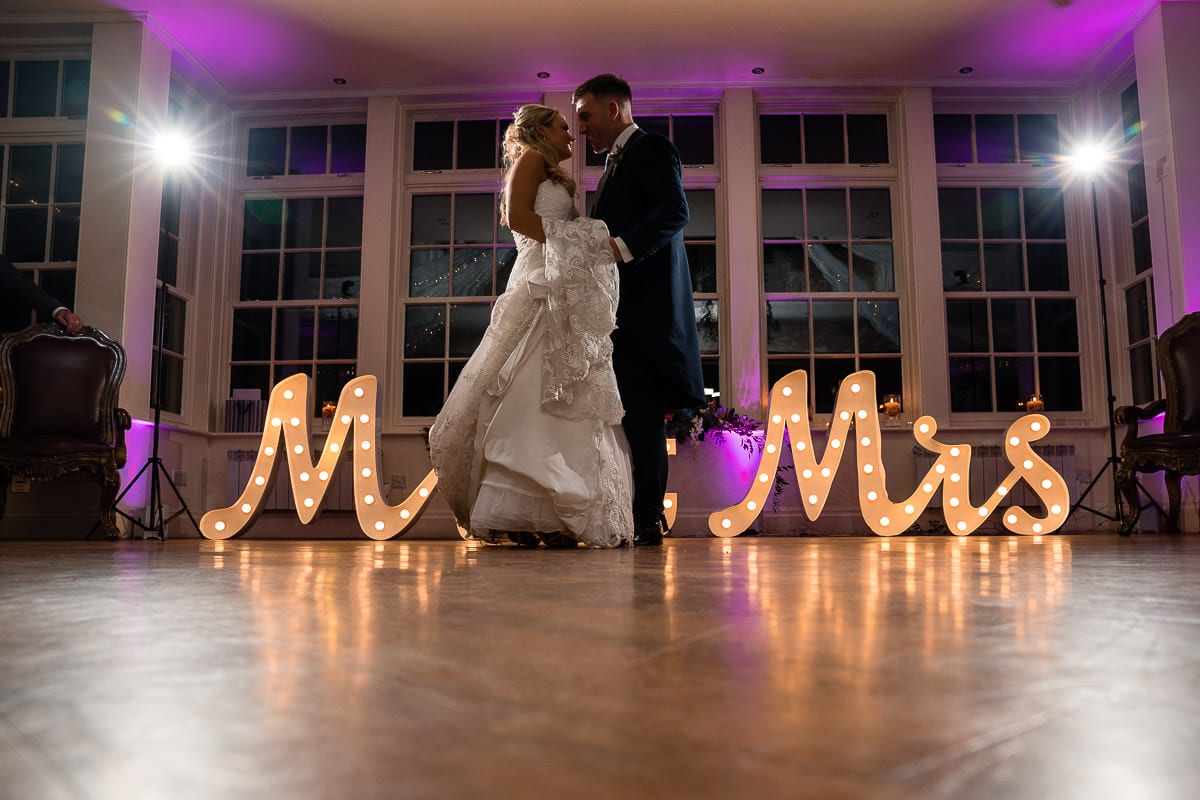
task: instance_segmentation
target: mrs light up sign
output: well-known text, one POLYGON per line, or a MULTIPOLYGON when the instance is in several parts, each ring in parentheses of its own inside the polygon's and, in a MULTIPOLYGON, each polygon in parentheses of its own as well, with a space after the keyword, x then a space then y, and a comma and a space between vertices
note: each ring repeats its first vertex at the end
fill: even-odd
MULTIPOLYGON (((943 491, 943 507, 950 532, 968 536, 1001 507, 1005 496, 1022 480, 1038 495, 1047 516, 1038 518, 1018 506, 1002 508, 1002 525, 1014 533, 1032 535, 1054 532, 1064 523, 1070 510, 1067 482, 1032 449, 1032 443, 1045 437, 1051 428, 1047 418, 1037 413, 1020 417, 1006 430, 1004 450, 1012 469, 981 506, 972 506, 969 494, 972 447, 968 444, 947 444, 936 440, 937 424, 930 416, 917 419, 912 432, 918 444, 938 456, 910 497, 892 501, 887 491, 873 372, 856 371, 841 382, 823 455, 817 459, 807 418, 808 376, 802 369, 786 375, 771 390, 765 441, 753 482, 740 503, 709 515, 709 530, 718 537, 733 537, 746 530, 757 519, 769 496, 784 447, 790 446, 805 515, 815 521, 824 507, 845 451, 854 446, 860 507, 866 525, 877 535, 890 536, 905 532, 926 508, 939 486, 943 491)), ((206 513, 200 523, 201 532, 210 539, 226 539, 246 532, 262 509, 272 483, 281 449, 287 462, 299 521, 306 524, 316 517, 344 447, 353 447, 354 494, 358 523, 366 536, 380 541, 403 534, 423 511, 438 480, 432 470, 400 505, 392 506, 382 500, 375 443, 377 382, 373 375, 359 376, 348 383, 341 392, 322 453, 314 464, 308 427, 309 405, 307 375, 294 375, 277 384, 271 393, 263 435, 249 482, 234 505, 206 513)), ((678 512, 675 494, 663 498, 669 524, 678 512)))

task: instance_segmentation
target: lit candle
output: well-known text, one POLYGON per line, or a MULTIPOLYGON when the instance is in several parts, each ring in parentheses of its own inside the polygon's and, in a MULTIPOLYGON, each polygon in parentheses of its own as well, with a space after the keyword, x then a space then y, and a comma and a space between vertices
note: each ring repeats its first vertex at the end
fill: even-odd
POLYGON ((897 417, 901 412, 902 408, 900 395, 894 394, 889 394, 884 396, 882 406, 884 413, 889 417, 897 417))
POLYGON ((1040 394, 1035 393, 1035 394, 1030 395, 1026 403, 1026 411, 1034 413, 1041 413, 1044 409, 1044 402, 1040 394))

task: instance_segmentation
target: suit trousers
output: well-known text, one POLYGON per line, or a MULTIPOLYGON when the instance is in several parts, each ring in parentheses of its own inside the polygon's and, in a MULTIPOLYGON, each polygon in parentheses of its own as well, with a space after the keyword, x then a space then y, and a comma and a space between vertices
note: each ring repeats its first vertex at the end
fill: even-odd
POLYGON ((632 337, 618 329, 612 335, 614 347, 613 365, 625 413, 622 423, 630 449, 633 485, 633 514, 635 526, 652 526, 662 518, 663 510, 662 502, 668 478, 668 457, 666 451, 664 414, 667 409, 667 400, 671 395, 670 388, 662 384, 662 371, 632 337))

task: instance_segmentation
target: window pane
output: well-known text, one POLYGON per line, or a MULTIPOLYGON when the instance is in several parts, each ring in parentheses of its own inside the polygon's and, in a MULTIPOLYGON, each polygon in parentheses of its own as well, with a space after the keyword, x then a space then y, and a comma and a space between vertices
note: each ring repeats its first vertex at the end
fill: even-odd
POLYGON ((639 127, 648 132, 657 133, 668 138, 670 137, 670 117, 664 115, 643 117, 639 116, 637 120, 639 127))
POLYGON ((993 348, 996 352, 1034 352, 1032 316, 1029 300, 1019 300, 993 300, 991 305, 993 348))
POLYGON ((231 357, 232 361, 253 361, 266 360, 270 358, 271 327, 272 313, 271 309, 234 309, 231 357))
POLYGON ((810 164, 827 163, 846 163, 843 130, 843 115, 804 114, 803 119, 805 146, 805 161, 810 164))
POLYGON ((814 300, 812 304, 813 326, 813 353, 847 353, 851 354, 855 352, 854 323, 854 302, 849 300, 814 300))
POLYGON ((685 194, 689 208, 690 220, 684 232, 684 240, 716 240, 715 192, 709 188, 704 190, 686 190, 685 194))
POLYGON ((977 300, 961 301, 953 300, 946 303, 947 317, 948 351, 953 353, 988 352, 990 348, 988 333, 987 304, 985 300, 977 300))
POLYGON ((47 203, 49 199, 52 145, 25 145, 9 147, 9 169, 6 199, 8 203, 24 204, 31 203, 47 203))
POLYGON ((961 164, 973 162, 971 139, 971 115, 951 115, 939 114, 934 117, 936 163, 946 163, 961 164))
MULTIPOLYGON (((809 372, 810 378, 810 393, 812 389, 812 372, 809 359, 790 359, 784 358, 776 359, 768 360, 768 384, 772 387, 782 379, 796 370, 805 370, 809 372)), ((811 406, 810 398, 804 398, 809 401, 811 406)))
POLYGON ((717 293, 717 269, 716 244, 686 244, 686 249, 691 275, 693 289, 694 293, 717 293))
POLYGON ((701 360, 702 380, 706 395, 713 400, 720 401, 720 362, 718 358, 706 357, 701 360))
POLYGON ((452 277, 452 295, 457 296, 490 296, 494 294, 492 281, 493 265, 491 248, 459 248, 454 251, 454 267, 452 277))
POLYGON ((360 195, 350 197, 332 197, 328 199, 328 227, 326 238, 326 247, 360 247, 362 242, 363 212, 363 199, 360 195))
POLYGON ((445 194, 437 195, 417 195, 412 197, 412 217, 410 241, 412 245, 443 244, 450 244, 450 195, 445 194))
POLYGON ((318 248, 322 247, 324 215, 324 198, 299 198, 286 200, 286 212, 287 222, 286 227, 285 248, 318 248))
POLYGON ((1131 381, 1133 402, 1139 405, 1150 402, 1155 399, 1156 391, 1152 351, 1151 345, 1147 343, 1133 348, 1129 351, 1131 381))
POLYGON ((799 114, 759 116, 760 139, 760 152, 761 164, 787 164, 802 162, 801 143, 801 118, 799 114))
POLYGON ((976 190, 968 188, 939 188, 938 193, 938 205, 941 239, 979 239, 979 231, 977 215, 976 190))
MULTIPOLYGON (((182 354, 184 350, 186 323, 186 300, 166 291, 166 313, 162 321, 164 337, 164 348, 169 351, 182 354)), ((156 329, 155 334, 156 345, 158 342, 158 332, 156 329)))
POLYGON ((481 341, 490 319, 491 309, 487 304, 475 303, 477 304, 452 304, 450 310, 449 354, 452 357, 468 357, 473 354, 481 341))
POLYGON ((1061 153, 1056 115, 1047 114, 1018 114, 1018 132, 1021 155, 1021 161, 1025 163, 1052 163, 1061 153))
POLYGON ((900 337, 899 302, 895 300, 858 300, 858 309, 859 353, 897 353, 901 352, 900 337))
POLYGON ((1141 125, 1138 90, 1136 80, 1121 93, 1120 101, 1124 131, 1124 139, 1127 143, 1141 132, 1141 125))
POLYGON ((517 252, 515 248, 497 248, 496 255, 496 293, 499 294, 503 293, 507 287, 508 280, 517 256, 517 252))
POLYGON ((1037 390, 1034 375, 1034 357, 996 357, 995 364, 996 406, 998 411, 1023 411, 1025 400, 1037 390))
POLYGON ((164 354, 161 361, 163 374, 162 381, 161 395, 158 394, 158 359, 153 359, 151 365, 151 395, 153 408, 153 398, 158 397, 161 410, 170 413, 180 414, 182 408, 183 360, 174 356, 164 354))
MULTIPOLYGON (((169 234, 165 230, 159 229, 159 243, 157 261, 157 278, 170 285, 176 285, 178 278, 178 260, 179 240, 169 234)), ((58 220, 55 218, 55 227, 58 228, 58 220)))
POLYGON ((853 164, 886 164, 890 162, 889 155, 886 115, 847 115, 846 119, 849 154, 849 162, 853 164))
POLYGON ((982 291, 982 277, 980 267, 980 259, 979 244, 967 244, 943 243, 941 249, 943 284, 944 291, 951 292, 982 291))
POLYGON ((313 418, 321 415, 321 408, 326 401, 336 403, 345 385, 356 376, 356 366, 351 364, 329 364, 317 366, 316 372, 315 391, 313 398, 314 403, 312 413, 313 418))
POLYGON ((252 177, 283 175, 287 132, 286 127, 273 127, 271 128, 252 128, 249 132, 246 175, 252 177))
POLYGON ((59 61, 17 61, 15 71, 13 113, 13 117, 56 117, 56 101, 58 97, 58 79, 59 61))
POLYGON ((890 189, 850 189, 850 201, 851 226, 854 239, 892 239, 892 230, 890 208, 890 189))
POLYGON ((902 364, 901 358, 860 358, 860 369, 870 370, 875 374, 878 397, 891 393, 903 395, 902 364))
POLYGON ((446 354, 445 329, 445 307, 441 305, 410 305, 405 307, 405 331, 404 352, 405 358, 443 358, 446 354))
POLYGON ((310 308, 281 308, 276 311, 275 359, 279 360, 296 361, 309 361, 313 359, 313 348, 315 329, 314 311, 310 308))
POLYGON ((672 119, 674 129, 672 139, 679 153, 682 165, 706 165, 715 163, 714 150, 714 122, 712 116, 677 116, 672 119))
POLYGON ((806 354, 811 352, 809 329, 809 302, 804 300, 789 301, 779 300, 767 300, 766 307, 767 342, 768 353, 787 353, 806 354))
POLYGON ((992 412, 990 360, 986 358, 950 358, 951 412, 992 412))
POLYGON ((1130 343, 1149 338, 1151 334, 1151 322, 1147 281, 1140 281, 1125 290, 1125 302, 1127 317, 1128 339, 1130 343))
POLYGON ((992 189, 984 188, 979 191, 982 216, 983 239, 1021 239, 1019 204, 1019 193, 1017 189, 992 189))
POLYGON ((763 237, 767 239, 803 239, 803 194, 801 190, 763 190, 761 195, 762 199, 762 215, 763 237))
POLYGON ((1035 306, 1039 352, 1079 352, 1078 327, 1076 313, 1076 303, 1074 299, 1035 299, 1035 306))
POLYGON ((1148 215, 1148 203, 1144 162, 1139 162, 1128 169, 1127 174, 1127 180, 1130 208, 1130 222, 1135 223, 1148 215))
POLYGON ((243 254, 242 259, 240 289, 239 299, 243 301, 276 300, 278 296, 279 255, 275 253, 243 254))
POLYGON ((497 134, 497 123, 494 119, 480 121, 462 121, 458 122, 457 169, 494 168, 498 165, 499 141, 497 134))
POLYGON ((1082 411, 1081 377, 1080 372, 1080 361, 1078 357, 1039 357, 1038 364, 1040 386, 1047 411, 1082 411))
MULTIPOLYGON (((269 395, 271 385, 270 380, 270 367, 266 365, 256 366, 243 365, 231 367, 230 376, 231 395, 233 390, 246 389, 257 389, 260 394, 260 399, 266 399, 269 395)), ((226 430, 248 430, 246 421, 239 425, 235 421, 227 419, 225 424, 226 430)))
POLYGON ((366 125, 361 124, 332 126, 331 143, 331 161, 330 172, 341 175, 355 173, 363 173, 365 169, 365 151, 366 125))
POLYGON ((409 296, 414 297, 448 296, 449 290, 450 249, 424 249, 411 251, 410 263, 409 296))
MULTIPOLYGON (((288 253, 284 255, 284 274, 282 296, 283 300, 308 299, 318 299, 320 295, 321 281, 321 254, 318 250, 308 252, 288 253)), ((277 257, 271 253, 270 258, 277 263, 277 257)))
POLYGON ((1152 265, 1151 247, 1148 220, 1144 220, 1131 229, 1134 267, 1135 274, 1140 274, 1150 269, 1152 265))
POLYGON ((796 245, 763 244, 764 288, 766 292, 807 292, 807 283, 805 278, 804 261, 805 245, 796 245))
MULTIPOLYGON (((4 117, 8 116, 8 94, 10 70, 10 62, 4 60, 0 60, 0 117, 4 117)), ((3 329, 8 330, 7 326, 3 329)))
POLYGON ((75 304, 75 293, 76 269, 57 269, 55 270, 41 270, 39 277, 39 284, 45 291, 65 306, 72 309, 75 304))
POLYGON ((455 196, 454 242, 462 244, 490 243, 494 242, 496 213, 495 206, 495 195, 490 194, 459 194, 455 196))
POLYGON ((815 359, 813 366, 813 386, 815 411, 819 413, 828 413, 833 411, 838 388, 845 377, 855 371, 855 362, 853 358, 837 358, 835 359, 815 359))
POLYGON ((811 240, 843 240, 848 239, 846 201, 846 191, 841 189, 811 189, 806 192, 807 214, 807 238, 811 240))
POLYGON ((1022 245, 1015 243, 1008 244, 987 244, 983 246, 986 283, 986 290, 991 291, 1021 291, 1025 290, 1022 245))
POLYGON ((850 291, 849 266, 849 255, 847 246, 843 244, 827 244, 816 243, 809 245, 808 252, 810 292, 843 292, 850 291))
POLYGON ((452 168, 454 123, 450 121, 441 121, 437 122, 417 122, 414 127, 413 170, 417 171, 428 170, 446 170, 452 168))
POLYGON ((975 115, 975 123, 978 163, 1012 163, 1016 161, 1016 156, 1014 138, 1013 119, 1012 115, 975 115))
POLYGON ((884 244, 857 244, 853 246, 853 287, 855 291, 866 292, 890 292, 895 290, 894 277, 893 246, 889 243, 884 244))
POLYGON ((1031 291, 1065 291, 1070 290, 1066 244, 1040 244, 1032 243, 1026 245, 1029 273, 1029 283, 1031 291))
POLYGON ((317 359, 355 359, 357 354, 357 342, 359 309, 354 307, 321 308, 318 322, 317 359))
POLYGON ((81 199, 82 176, 84 153, 84 144, 60 144, 57 149, 57 166, 55 182, 54 200, 59 203, 78 203, 81 199))
POLYGON ((80 218, 79 220, 80 209, 78 205, 66 206, 57 206, 53 207, 52 222, 50 262, 77 261, 80 218))
POLYGON ((327 252, 325 256, 325 267, 322 297, 326 299, 347 299, 360 297, 361 254, 358 250, 344 252, 327 252))
POLYGON ((1024 193, 1026 237, 1030 239, 1066 239, 1065 214, 1061 189, 1025 189, 1024 193))
POLYGON ((714 299, 694 300, 694 307, 700 351, 702 355, 718 354, 720 349, 719 334, 719 308, 718 301, 714 299))
POLYGON ((3 253, 11 261, 16 263, 29 262, 44 262, 46 255, 46 245, 48 218, 47 207, 23 208, 11 207, 7 209, 4 237, 3 253))
POLYGON ((445 366, 441 363, 406 363, 404 367, 403 412, 404 416, 435 416, 441 409, 444 399, 445 366))
POLYGON ((242 250, 278 249, 281 245, 283 204, 281 200, 274 199, 246 200, 244 208, 243 235, 242 250))
POLYGON ((328 128, 324 126, 297 126, 290 129, 291 143, 288 168, 288 174, 326 174, 327 160, 328 128))

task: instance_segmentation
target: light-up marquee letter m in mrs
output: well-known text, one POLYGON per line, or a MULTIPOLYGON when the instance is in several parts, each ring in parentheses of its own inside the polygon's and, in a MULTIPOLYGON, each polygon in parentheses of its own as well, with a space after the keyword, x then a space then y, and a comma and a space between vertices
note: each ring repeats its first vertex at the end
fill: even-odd
POLYGON ((1017 506, 1005 508, 1002 519, 1004 527, 1017 534, 1037 535, 1059 529, 1069 514, 1069 493, 1064 479, 1032 449, 1032 443, 1050 432, 1049 419, 1039 414, 1024 415, 1011 424, 1005 435, 1005 455, 1014 468, 980 507, 970 505, 970 444, 944 444, 933 438, 938 428, 932 418, 924 415, 915 422, 913 434, 919 444, 938 455, 930 471, 924 476, 911 496, 898 502, 889 500, 881 446, 874 372, 860 371, 847 376, 840 385, 826 447, 820 460, 816 460, 807 415, 808 375, 800 369, 782 378, 772 388, 765 445, 752 485, 740 503, 709 516, 709 529, 719 537, 734 537, 748 528, 758 516, 769 494, 782 452, 785 427, 791 444, 797 482, 806 516, 814 521, 823 509, 845 448, 853 442, 856 449, 860 507, 866 525, 879 536, 892 536, 906 531, 926 508, 938 486, 943 486, 943 508, 950 531, 959 536, 973 533, 1001 504, 1003 499, 1021 479, 1030 486, 1042 502, 1048 516, 1039 519, 1017 506))
POLYGON ((270 395, 264 431, 249 482, 233 506, 206 512, 200 523, 201 532, 210 539, 227 539, 246 531, 260 512, 273 484, 281 435, 298 517, 305 525, 314 519, 330 486, 330 480, 349 438, 353 450, 354 496, 359 525, 366 535, 377 540, 392 538, 405 530, 416 518, 436 484, 436 475, 431 471, 411 495, 396 507, 383 502, 377 475, 376 430, 377 379, 372 375, 359 376, 347 383, 341 392, 323 451, 315 464, 311 461, 308 421, 311 407, 309 403, 309 377, 295 374, 277 384, 270 395))

